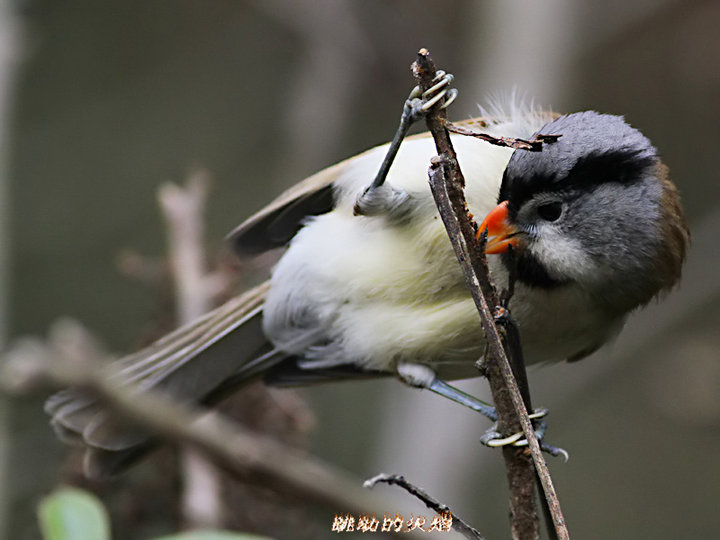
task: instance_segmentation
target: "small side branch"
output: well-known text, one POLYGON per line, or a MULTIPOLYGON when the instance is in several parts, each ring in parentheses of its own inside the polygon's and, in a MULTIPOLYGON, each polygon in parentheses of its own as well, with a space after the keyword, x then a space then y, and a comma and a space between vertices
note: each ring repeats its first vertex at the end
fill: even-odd
POLYGON ((445 128, 450 132, 466 136, 469 136, 480 139, 493 145, 510 148, 531 151, 542 151, 543 144, 555 142, 562 136, 558 134, 549 135, 543 134, 538 134, 533 138, 528 140, 519 138, 503 137, 498 137, 471 129, 465 126, 457 125, 445 120, 445 128))
POLYGON ((467 538, 473 540, 486 540, 482 534, 459 517, 446 505, 439 502, 422 489, 412 484, 401 475, 393 475, 381 473, 365 481, 364 487, 371 488, 380 483, 394 484, 404 489, 410 494, 417 498, 429 508, 439 514, 451 514, 452 518, 452 529, 462 534, 467 538))

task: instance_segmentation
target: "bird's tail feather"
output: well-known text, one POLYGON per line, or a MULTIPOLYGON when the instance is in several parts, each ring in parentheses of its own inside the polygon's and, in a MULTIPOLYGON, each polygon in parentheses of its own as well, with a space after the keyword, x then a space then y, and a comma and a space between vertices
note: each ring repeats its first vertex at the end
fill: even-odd
MULTIPOLYGON (((165 392, 185 402, 205 403, 217 401, 217 389, 222 388, 222 395, 228 394, 227 381, 231 379, 235 387, 282 361, 287 356, 274 350, 262 332, 262 307, 268 284, 263 284, 215 309, 194 322, 180 328, 149 346, 114 363, 110 377, 120 385, 135 385, 139 391, 151 389, 165 392)), ((93 398, 79 390, 69 389, 58 393, 48 399, 45 408, 58 435, 63 439, 83 442, 90 450, 86 456, 86 472, 93 476, 113 474, 141 455, 151 444, 147 433, 120 420, 103 410, 93 398)))

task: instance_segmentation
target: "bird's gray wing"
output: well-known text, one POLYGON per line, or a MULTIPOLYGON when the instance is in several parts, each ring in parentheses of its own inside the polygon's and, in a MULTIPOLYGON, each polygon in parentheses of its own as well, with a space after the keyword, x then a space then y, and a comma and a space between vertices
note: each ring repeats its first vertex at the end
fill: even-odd
POLYGON ((326 213, 334 208, 333 184, 347 164, 347 159, 314 175, 291 187, 270 203, 234 229, 226 238, 235 252, 240 256, 257 254, 283 246, 296 234, 306 217, 326 213))
MULTIPOLYGON (((213 400, 213 395, 220 386, 228 392, 227 381, 232 379, 236 388, 288 356, 274 349, 262 332, 262 307, 268 284, 263 284, 230 301, 197 320, 175 331, 141 351, 123 358, 110 366, 110 378, 120 385, 136 385, 138 390, 151 389, 165 392, 184 402, 204 403, 213 400)), ((94 398, 77 389, 67 389, 47 399, 45 410, 51 417, 51 423, 61 439, 81 441, 95 451, 87 472, 95 476, 114 472, 93 459, 100 458, 114 464, 125 464, 145 450, 150 443, 146 432, 112 416, 102 409, 94 398)))

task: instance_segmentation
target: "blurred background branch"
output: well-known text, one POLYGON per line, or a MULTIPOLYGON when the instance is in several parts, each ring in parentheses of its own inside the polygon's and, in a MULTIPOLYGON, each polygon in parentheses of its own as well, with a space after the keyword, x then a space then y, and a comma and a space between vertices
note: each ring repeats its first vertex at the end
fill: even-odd
MULTIPOLYGON (((12 266, 11 254, 12 234, 10 212, 12 207, 11 196, 11 185, 12 127, 15 116, 16 94, 18 87, 18 67, 22 51, 22 21, 16 14, 12 0, 0 0, 0 351, 6 347, 10 324, 10 274, 12 266)), ((14 406, 0 395, 0 538, 8 537, 10 529, 9 521, 12 517, 7 502, 13 498, 11 473, 13 445, 10 436, 14 406)))
MULTIPOLYGON (((179 325, 188 324, 213 308, 213 292, 210 286, 212 282, 206 268, 207 255, 205 251, 204 234, 205 212, 211 182, 206 171, 197 171, 188 178, 185 186, 168 183, 161 186, 158 192, 158 202, 167 227, 168 247, 177 300, 176 314, 179 325)), ((181 465, 182 491, 180 511, 184 526, 189 529, 198 528, 220 529, 224 526, 223 514, 222 489, 220 473, 212 463, 191 447, 181 452, 181 465)))
MULTIPOLYGON (((39 340, 26 340, 9 352, 0 375, 3 391, 10 394, 26 393, 45 388, 76 387, 97 398, 114 413, 145 428, 169 442, 185 444, 244 481, 256 484, 285 496, 293 496, 303 505, 310 503, 323 505, 335 512, 352 512, 359 514, 381 513, 393 505, 392 500, 363 488, 363 482, 302 452, 240 427, 218 414, 201 414, 183 404, 158 393, 137 391, 131 386, 120 386, 112 376, 114 367, 107 365, 94 340, 82 326, 67 320, 56 326, 47 344, 39 340)), ((416 534, 407 538, 426 536, 416 534)))

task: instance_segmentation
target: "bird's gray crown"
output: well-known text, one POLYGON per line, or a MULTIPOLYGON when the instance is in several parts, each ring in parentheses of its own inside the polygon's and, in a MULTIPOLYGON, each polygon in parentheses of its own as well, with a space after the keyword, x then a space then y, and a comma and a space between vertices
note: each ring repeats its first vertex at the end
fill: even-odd
POLYGON ((510 200, 510 210, 516 210, 527 200, 537 193, 589 188, 608 182, 627 183, 641 179, 649 169, 658 163, 657 150, 644 135, 626 123, 623 117, 587 111, 562 116, 542 127, 537 133, 549 135, 562 135, 556 142, 544 144, 540 152, 515 150, 505 171, 498 201, 510 200))

